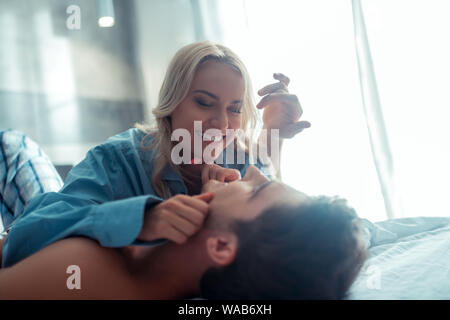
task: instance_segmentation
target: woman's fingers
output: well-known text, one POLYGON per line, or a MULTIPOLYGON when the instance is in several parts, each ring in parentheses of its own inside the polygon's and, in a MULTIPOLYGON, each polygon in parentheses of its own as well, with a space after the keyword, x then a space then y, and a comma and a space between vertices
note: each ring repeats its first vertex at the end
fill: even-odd
POLYGON ((204 193, 196 196, 191 196, 183 195, 179 197, 181 203, 192 208, 197 210, 203 214, 205 216, 208 212, 208 207, 209 209, 208 203, 213 197, 213 193, 209 192, 208 193, 204 193))
POLYGON ((290 80, 288 77, 281 73, 273 73, 273 78, 279 81, 279 82, 268 85, 264 87, 258 91, 258 95, 263 96, 267 94, 278 92, 281 92, 288 93, 288 86, 290 82, 290 80))
POLYGON ((169 212, 174 214, 181 217, 187 221, 198 226, 201 226, 206 216, 206 214, 201 211, 189 206, 185 205, 181 203, 178 203, 168 208, 169 212))
POLYGON ((230 182, 241 179, 241 175, 239 171, 235 169, 227 169, 223 171, 222 171, 220 176, 220 180, 218 181, 225 182, 230 182))
POLYGON ((311 123, 308 121, 298 121, 300 122, 296 122, 293 126, 295 133, 298 133, 302 131, 303 129, 311 127, 311 123))
POLYGON ((210 181, 211 179, 220 181, 220 169, 222 168, 216 165, 211 165, 210 173, 209 175, 210 181))
POLYGON ((213 196, 213 194, 209 192, 196 196, 179 195, 174 197, 174 201, 166 204, 163 214, 164 216, 163 220, 163 225, 160 225, 160 233, 164 234, 166 238, 180 244, 185 243, 189 237, 199 231, 203 224, 208 211, 208 206, 207 202, 211 200, 213 196))
POLYGON ((297 105, 301 108, 300 103, 297 96, 295 94, 279 93, 273 93, 268 95, 267 95, 263 98, 261 100, 256 106, 256 108, 260 109, 271 103, 271 102, 275 100, 284 101, 297 105))
POLYGON ((171 226, 166 231, 166 238, 169 240, 174 242, 178 244, 184 244, 187 240, 188 238, 189 237, 179 230, 171 226))
POLYGON ((273 93, 276 92, 283 92, 287 93, 288 92, 288 88, 287 87, 284 83, 280 82, 275 83, 271 84, 270 84, 264 87, 258 91, 258 95, 263 96, 267 94, 273 93))
POLYGON ((278 80, 283 83, 284 83, 287 88, 288 84, 289 86, 290 80, 288 77, 281 73, 274 73, 273 76, 276 80, 278 80))
POLYGON ((208 181, 213 179, 219 181, 222 172, 227 169, 221 167, 215 164, 208 164, 210 165, 206 165, 202 171, 202 184, 206 184, 208 181))
POLYGON ((220 166, 220 169, 216 170, 215 174, 211 178, 216 180, 220 182, 231 182, 237 180, 241 178, 241 176, 239 171, 235 169, 225 168, 221 168, 220 166))
POLYGON ((158 204, 146 212, 144 218, 144 223, 138 238, 142 240, 150 241, 162 238, 168 239, 178 243, 182 243, 186 241, 184 237, 192 235, 201 228, 208 213, 209 207, 208 203, 214 195, 210 192, 193 197, 186 195, 177 195, 158 204), (180 232, 174 232, 175 229, 180 232))
POLYGON ((193 223, 192 221, 185 218, 186 212, 185 210, 184 215, 182 215, 179 213, 173 213, 169 216, 167 221, 170 225, 171 226, 181 232, 187 236, 191 236, 198 231, 201 227, 203 223, 203 218, 201 222, 202 223, 193 223))
POLYGON ((240 172, 238 170, 229 168, 224 168, 219 166, 215 164, 211 164, 211 165, 204 166, 206 167, 202 170, 202 181, 203 185, 207 183, 210 180, 216 180, 222 182, 231 182, 237 180, 241 178, 240 172))
POLYGON ((205 202, 207 203, 212 200, 213 196, 213 193, 211 192, 206 192, 208 193, 204 193, 191 197, 194 199, 200 200, 205 202))
POLYGON ((207 183, 210 179, 210 175, 211 167, 210 165, 205 165, 205 166, 202 170, 202 174, 201 176, 203 185, 207 183))
POLYGON ((284 129, 283 130, 283 135, 287 138, 291 138, 302 131, 306 128, 308 128, 312 125, 307 121, 300 121, 292 124, 286 125, 284 129))

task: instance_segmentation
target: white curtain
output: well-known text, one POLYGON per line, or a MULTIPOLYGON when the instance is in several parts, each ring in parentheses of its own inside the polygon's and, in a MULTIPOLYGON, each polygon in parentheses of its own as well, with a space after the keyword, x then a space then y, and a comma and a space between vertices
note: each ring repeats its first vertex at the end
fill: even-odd
POLYGON ((385 0, 369 1, 363 0, 362 5, 374 68, 378 85, 378 89, 393 159, 399 195, 402 201, 403 213, 407 216, 450 216, 449 194, 450 190, 450 127, 447 122, 450 117, 450 41, 450 2, 446 0, 385 0))
POLYGON ((384 201, 387 217, 392 218, 403 215, 400 196, 397 190, 397 184, 396 173, 388 136, 384 119, 382 107, 380 101, 377 83, 365 22, 364 16, 360 0, 352 0, 353 17, 355 36, 355 44, 358 66, 363 108, 365 116, 374 163, 376 168, 384 201))
POLYGON ((348 199, 350 204, 357 209, 359 215, 374 221, 403 216, 435 216, 450 215, 450 206, 447 195, 450 190, 450 128, 447 124, 450 113, 450 60, 450 44, 447 40, 450 33, 450 3, 445 0, 393 0, 361 1, 360 12, 350 0, 243 0, 217 1, 220 14, 220 40, 242 56, 250 71, 256 90, 271 82, 273 72, 283 72, 291 78, 290 91, 298 95, 304 110, 303 118, 312 122, 312 127, 286 143, 282 156, 282 173, 285 182, 309 194, 339 195, 348 199), (358 33, 361 29, 356 17, 365 19, 365 49, 358 42, 358 33))

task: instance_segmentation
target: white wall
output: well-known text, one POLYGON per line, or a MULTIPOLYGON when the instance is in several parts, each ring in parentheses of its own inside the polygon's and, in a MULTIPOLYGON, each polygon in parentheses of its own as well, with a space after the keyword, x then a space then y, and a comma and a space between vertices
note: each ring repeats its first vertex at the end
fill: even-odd
POLYGON ((157 104, 159 91, 161 85, 168 65, 172 57, 179 48, 196 40, 196 33, 193 21, 194 17, 191 4, 191 1, 181 0, 135 0, 136 20, 136 36, 137 48, 136 52, 142 79, 143 93, 146 104, 146 120, 151 119, 151 109, 157 104))
POLYGON ((127 7, 122 5, 120 1, 115 2, 117 21, 113 28, 99 28, 97 24, 97 15, 95 1, 87 0, 42 0, 38 1, 22 0, 1 0, 0 8, 0 90, 15 92, 39 93, 62 96, 63 99, 75 94, 82 97, 115 100, 140 100, 134 66, 133 57, 127 52, 133 52, 123 35, 129 37, 128 24, 127 7), (72 4, 79 5, 81 13, 81 30, 69 30, 66 26, 67 13, 66 8, 72 4))
POLYGON ((103 141, 108 137, 132 126, 134 122, 142 119, 141 93, 135 59, 133 30, 134 25, 132 1, 115 1, 116 23, 113 28, 100 28, 97 22, 98 14, 95 0, 0 0, 0 129, 13 128, 24 132, 39 143, 55 163, 72 164, 81 160, 89 148, 103 141), (65 24, 69 16, 66 11, 70 4, 79 6, 81 17, 81 28, 77 30, 69 30, 65 24))

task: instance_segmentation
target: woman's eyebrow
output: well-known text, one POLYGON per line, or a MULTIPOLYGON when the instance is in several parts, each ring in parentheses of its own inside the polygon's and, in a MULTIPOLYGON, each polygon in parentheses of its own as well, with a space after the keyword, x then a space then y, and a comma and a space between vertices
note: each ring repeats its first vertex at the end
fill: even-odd
MULTIPOLYGON (((219 97, 212 93, 208 91, 204 90, 195 90, 194 93, 202 93, 207 95, 216 100, 219 100, 220 101, 219 97)), ((232 104, 240 103, 243 101, 241 100, 234 100, 233 99, 232 104)))
POLYGON ((195 90, 194 93, 202 93, 207 95, 214 99, 219 100, 219 98, 217 96, 210 92, 205 90, 195 90))
POLYGON ((251 200, 255 198, 263 189, 275 181, 271 180, 269 181, 268 181, 264 183, 256 189, 250 197, 249 200, 251 200))

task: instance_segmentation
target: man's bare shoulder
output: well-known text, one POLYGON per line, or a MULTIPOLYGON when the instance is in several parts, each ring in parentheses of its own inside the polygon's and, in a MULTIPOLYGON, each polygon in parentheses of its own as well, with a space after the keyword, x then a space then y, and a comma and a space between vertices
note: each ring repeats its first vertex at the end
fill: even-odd
POLYGON ((4 298, 43 299, 135 299, 140 297, 137 285, 127 267, 127 259, 116 249, 103 247, 97 242, 88 238, 74 237, 59 241, 47 247, 9 268, 2 269, 0 273, 0 297, 4 298))

